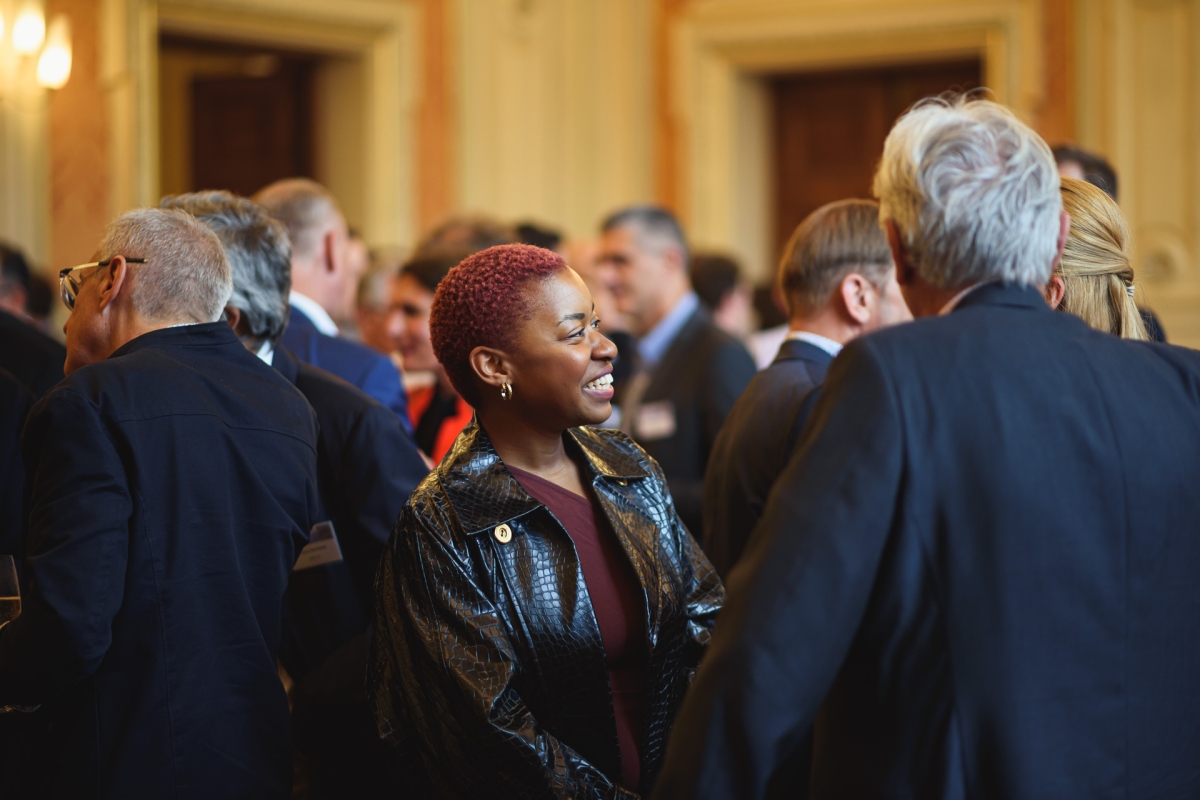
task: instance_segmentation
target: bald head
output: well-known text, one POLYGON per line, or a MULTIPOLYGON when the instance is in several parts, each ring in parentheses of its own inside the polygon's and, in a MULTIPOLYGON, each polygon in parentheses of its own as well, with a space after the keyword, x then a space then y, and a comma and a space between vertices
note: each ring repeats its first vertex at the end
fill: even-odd
POLYGON ((320 183, 304 178, 291 178, 274 182, 258 192, 252 199, 266 210, 269 215, 283 224, 287 230, 289 240, 292 245, 294 261, 307 263, 313 261, 319 250, 321 238, 329 231, 344 225, 336 200, 320 183))
POLYGON ((348 301, 352 294, 350 286, 355 278, 348 273, 348 233, 346 223, 333 196, 320 184, 305 178, 290 178, 273 183, 258 192, 252 199, 286 228, 292 249, 292 283, 295 291, 317 302, 335 319, 345 319, 351 312, 348 301))

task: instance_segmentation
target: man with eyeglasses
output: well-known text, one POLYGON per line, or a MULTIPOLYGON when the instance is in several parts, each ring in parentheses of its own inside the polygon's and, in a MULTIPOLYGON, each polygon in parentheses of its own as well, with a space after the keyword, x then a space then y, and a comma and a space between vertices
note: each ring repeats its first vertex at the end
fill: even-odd
POLYGON ((316 421, 302 395, 283 376, 246 350, 222 317, 232 289, 230 266, 217 236, 188 214, 176 210, 142 209, 119 217, 110 228, 96 261, 61 273, 61 291, 72 313, 66 325, 67 377, 32 409, 23 440, 27 500, 22 615, 0 630, 0 706, 41 707, 22 721, 19 751, 17 766, 0 773, 0 797, 58 797, 288 798, 293 778, 287 700, 276 670, 284 589, 316 514, 316 421))

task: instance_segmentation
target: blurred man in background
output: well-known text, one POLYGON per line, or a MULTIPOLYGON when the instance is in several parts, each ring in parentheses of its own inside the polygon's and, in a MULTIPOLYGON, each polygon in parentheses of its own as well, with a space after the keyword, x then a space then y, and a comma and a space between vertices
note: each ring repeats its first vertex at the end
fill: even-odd
POLYGON ((773 363, 754 377, 731 411, 715 443, 705 483, 703 549, 722 577, 726 579, 743 551, 776 480, 792 456, 812 404, 808 395, 823 382, 827 368, 847 342, 879 328, 912 319, 897 283, 890 251, 878 221, 878 203, 867 200, 846 200, 821 207, 800 224, 786 246, 777 279, 790 311, 790 330, 773 363))
POLYGON ((599 268, 637 340, 632 359, 634 372, 615 399, 620 409, 620 425, 659 462, 665 473, 680 517, 697 536, 701 530, 703 480, 712 447, 725 417, 756 371, 754 363, 742 344, 716 326, 691 287, 689 277, 689 251, 681 228, 671 212, 652 206, 634 206, 616 212, 603 222, 599 268))
POLYGON ((690 272, 692 287, 717 326, 744 343, 756 329, 756 317, 753 304, 753 288, 744 279, 741 267, 735 259, 730 256, 718 253, 696 253, 691 258, 690 272))
POLYGON ((347 224, 334 199, 325 188, 311 180, 295 178, 276 182, 258 192, 253 198, 286 227, 292 250, 292 289, 289 297, 290 319, 281 341, 298 358, 332 373, 356 386, 390 409, 408 426, 407 404, 399 372, 389 358, 360 343, 341 337, 329 310, 340 311, 349 296, 348 284, 357 282, 352 270, 347 224))
POLYGON ((31 285, 31 274, 26 260, 21 251, 11 246, 0 244, 0 368, 8 371, 35 396, 39 397, 64 378, 66 351, 61 344, 35 328, 26 311, 31 285))
POLYGON ((117 218, 99 249, 100 261, 74 268, 63 275, 64 299, 73 311, 66 324, 68 376, 32 410, 22 442, 29 503, 23 553, 27 578, 20 617, 0 629, 0 705, 42 706, 28 721, 35 731, 22 739, 20 771, 2 776, 5 796, 51 798, 82 797, 289 798, 293 768, 287 701, 277 670, 283 594, 317 512, 317 429, 312 410, 294 386, 244 348, 222 317, 232 286, 229 263, 216 236, 188 214, 174 210, 140 209, 117 218))

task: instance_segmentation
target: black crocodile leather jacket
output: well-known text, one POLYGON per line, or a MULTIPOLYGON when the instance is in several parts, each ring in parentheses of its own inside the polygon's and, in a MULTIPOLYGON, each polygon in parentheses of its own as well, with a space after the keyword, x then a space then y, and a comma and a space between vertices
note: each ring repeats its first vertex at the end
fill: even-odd
MULTIPOLYGON (((432 474, 417 488, 397 522, 376 579, 376 630, 367 682, 382 735, 408 751, 418 750, 434 794, 447 798, 628 798, 638 795, 618 786, 620 755, 604 650, 576 552, 567 532, 546 507, 528 495, 500 461, 485 432, 473 422, 432 474)), ((577 449, 602 511, 631 561, 646 598, 648 662, 646 676, 641 791, 648 791, 661 765, 667 735, 725 596, 719 578, 676 514, 659 466, 624 434, 609 430, 573 429, 566 433, 567 446, 577 449)))

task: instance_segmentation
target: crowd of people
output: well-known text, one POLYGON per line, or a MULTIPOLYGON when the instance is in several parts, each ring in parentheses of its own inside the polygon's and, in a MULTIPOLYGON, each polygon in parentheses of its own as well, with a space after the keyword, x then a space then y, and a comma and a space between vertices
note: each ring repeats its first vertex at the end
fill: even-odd
POLYGON ((772 290, 786 321, 755 333, 753 293, 732 257, 691 251, 681 223, 664 207, 631 205, 604 218, 593 241, 568 241, 543 227, 459 216, 429 232, 404 259, 370 255, 328 191, 310 179, 284 179, 247 198, 216 190, 172 196, 114 219, 91 262, 60 272, 66 348, 38 331, 27 313, 30 277, 1 281, 0 353, 0 551, 17 557, 22 613, 0 628, 0 796, 19 798, 731 798, 1200 797, 1200 646, 1200 353, 1166 344, 1154 314, 1140 307, 1114 172, 1101 159, 1075 148, 1051 148, 1006 109, 983 98, 949 97, 919 102, 890 131, 870 199, 843 199, 813 211, 787 241, 772 290))

